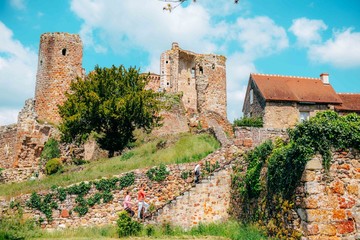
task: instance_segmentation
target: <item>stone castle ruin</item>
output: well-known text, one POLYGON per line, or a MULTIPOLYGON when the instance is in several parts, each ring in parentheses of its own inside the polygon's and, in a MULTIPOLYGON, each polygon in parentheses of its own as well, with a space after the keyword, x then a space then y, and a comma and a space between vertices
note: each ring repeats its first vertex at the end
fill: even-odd
MULTIPOLYGON (((27 100, 24 107, 20 113, 16 124, 0 127, 0 168, 7 169, 2 172, 2 177, 7 181, 22 181, 28 179, 38 168, 41 152, 46 141, 51 137, 58 137, 59 133, 55 127, 61 120, 57 106, 62 104, 66 99, 65 94, 70 88, 70 84, 78 77, 82 78, 86 76, 82 64, 83 47, 79 34, 60 33, 43 33, 40 38, 38 65, 36 79, 35 100, 31 99, 27 100)), ((171 50, 166 51, 161 55, 160 74, 150 74, 147 89, 150 89, 182 94, 182 106, 173 112, 163 112, 164 126, 160 129, 155 129, 155 134, 168 134, 189 131, 190 117, 197 125, 200 121, 203 127, 222 127, 232 129, 226 118, 226 76, 225 57, 212 54, 198 54, 180 49, 177 43, 173 43, 171 50)), ((96 157, 91 154, 88 158, 96 157)))

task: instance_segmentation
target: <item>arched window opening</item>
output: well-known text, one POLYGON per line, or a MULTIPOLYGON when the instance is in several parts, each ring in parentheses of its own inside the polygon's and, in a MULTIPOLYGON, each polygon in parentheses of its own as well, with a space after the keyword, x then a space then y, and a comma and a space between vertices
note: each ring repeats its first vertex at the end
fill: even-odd
POLYGON ((65 47, 63 50, 62 48, 62 55, 65 56, 67 51, 65 47))

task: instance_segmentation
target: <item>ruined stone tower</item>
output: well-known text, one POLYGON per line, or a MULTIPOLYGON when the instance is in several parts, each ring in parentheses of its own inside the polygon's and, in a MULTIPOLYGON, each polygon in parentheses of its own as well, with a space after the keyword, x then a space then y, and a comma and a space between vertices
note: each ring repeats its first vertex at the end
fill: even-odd
POLYGON ((160 65, 160 87, 168 92, 182 92, 183 94, 182 100, 188 113, 194 113, 198 112, 203 113, 210 111, 218 113, 226 118, 226 59, 224 56, 212 54, 198 54, 190 51, 182 50, 177 43, 172 43, 172 50, 168 50, 161 54, 160 65))
POLYGON ((40 40, 38 67, 35 94, 35 110, 38 116, 38 120, 46 121, 55 124, 59 123, 61 119, 58 113, 58 109, 57 105, 61 104, 65 101, 65 97, 64 93, 69 90, 70 84, 77 76, 82 77, 83 75, 82 62, 82 42, 78 34, 58 33, 45 33, 41 35, 40 40))

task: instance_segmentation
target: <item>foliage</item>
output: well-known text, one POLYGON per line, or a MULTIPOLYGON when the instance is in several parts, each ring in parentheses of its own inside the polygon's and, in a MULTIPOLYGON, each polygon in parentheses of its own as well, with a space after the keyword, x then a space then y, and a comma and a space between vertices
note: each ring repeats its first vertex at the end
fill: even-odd
POLYGON ((46 162, 50 160, 50 159, 59 158, 60 156, 60 152, 59 145, 58 141, 53 138, 49 138, 47 142, 45 143, 43 151, 41 152, 41 156, 40 156, 43 162, 46 162))
POLYGON ((78 213, 80 217, 85 215, 88 211, 88 208, 86 200, 84 199, 82 195, 79 195, 75 200, 75 201, 78 205, 74 207, 74 209, 73 210, 78 213))
POLYGON ((103 201, 105 203, 107 203, 113 200, 113 194, 109 191, 104 191, 102 195, 103 201))
POLYGON ((297 239, 300 234, 289 227, 292 220, 292 215, 291 211, 294 206, 294 192, 299 183, 306 164, 314 154, 319 153, 322 155, 324 168, 329 170, 331 159, 331 149, 360 148, 360 116, 355 114, 351 114, 344 116, 340 116, 335 112, 331 111, 319 112, 315 117, 300 124, 293 129, 288 130, 290 138, 288 142, 277 139, 273 145, 269 142, 260 145, 248 154, 246 158, 248 165, 245 173, 243 166, 238 165, 234 170, 232 177, 232 202, 233 212, 236 212, 236 216, 244 222, 257 222, 266 228, 268 234, 278 238, 297 239), (264 166, 268 166, 262 177, 261 173, 264 166), (236 206, 242 206, 239 211, 236 206))
POLYGON ((58 205, 55 201, 54 196, 53 194, 49 193, 42 198, 42 197, 35 192, 34 191, 31 195, 30 199, 26 202, 27 207, 33 208, 38 210, 45 214, 46 217, 48 221, 52 221, 52 209, 58 209, 58 205))
POLYGON ((209 174, 213 173, 214 171, 220 167, 218 160, 217 162, 216 160, 215 164, 211 164, 210 161, 205 161, 205 171, 209 174))
POLYGON ((243 117, 239 119, 235 119, 233 125, 235 127, 263 127, 263 119, 260 117, 243 117))
POLYGON ((170 173, 166 168, 166 165, 162 164, 159 165, 161 166, 155 167, 154 167, 150 169, 146 172, 146 174, 150 180, 154 181, 158 181, 159 182, 164 180, 170 173))
POLYGON ((127 152, 126 152, 121 155, 120 159, 121 161, 125 161, 131 158, 135 155, 135 153, 131 151, 127 152))
POLYGON ((181 178, 185 180, 188 178, 192 175, 192 171, 190 170, 186 171, 181 172, 181 178))
POLYGON ((71 83, 70 92, 66 93, 67 101, 61 106, 59 106, 59 112, 63 120, 59 128, 62 133, 62 139, 67 142, 82 142, 88 138, 91 132, 98 133, 97 141, 101 148, 109 150, 109 156, 112 157, 115 151, 120 151, 124 149, 128 143, 134 141, 133 131, 137 128, 142 128, 146 130, 150 130, 157 125, 160 119, 158 113, 161 108, 159 97, 160 93, 155 93, 151 90, 144 90, 147 83, 147 77, 140 74, 138 69, 131 67, 127 69, 122 65, 118 67, 103 68, 96 66, 93 72, 89 74, 86 80, 82 79, 78 79, 71 83))
POLYGON ((30 219, 24 219, 21 214, 15 214, 10 217, 2 216, 0 219, 0 239, 17 240, 27 239, 34 238, 41 236, 41 231, 39 227, 37 226, 35 221, 30 219))
POLYGON ((127 173, 119 179, 119 188, 122 189, 126 187, 131 186, 133 183, 134 185, 135 179, 135 174, 132 172, 128 173, 127 173))
POLYGON ((142 228, 141 224, 139 222, 132 220, 128 213, 125 211, 123 211, 119 213, 119 218, 117 221, 118 233, 119 237, 123 237, 136 235, 139 234, 142 228))
POLYGON ((102 194, 100 193, 95 193, 92 197, 88 198, 87 203, 90 207, 94 206, 96 204, 100 204, 101 198, 102 198, 102 194))
POLYGON ((48 160, 45 166, 45 171, 47 175, 51 175, 56 173, 62 170, 63 168, 63 166, 61 160, 58 158, 55 158, 48 160))

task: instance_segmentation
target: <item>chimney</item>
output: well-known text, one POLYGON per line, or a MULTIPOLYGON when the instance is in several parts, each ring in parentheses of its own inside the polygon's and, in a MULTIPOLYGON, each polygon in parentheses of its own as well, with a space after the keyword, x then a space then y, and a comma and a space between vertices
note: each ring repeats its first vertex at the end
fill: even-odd
POLYGON ((327 73, 321 73, 320 76, 320 78, 324 84, 329 84, 329 74, 327 73))

